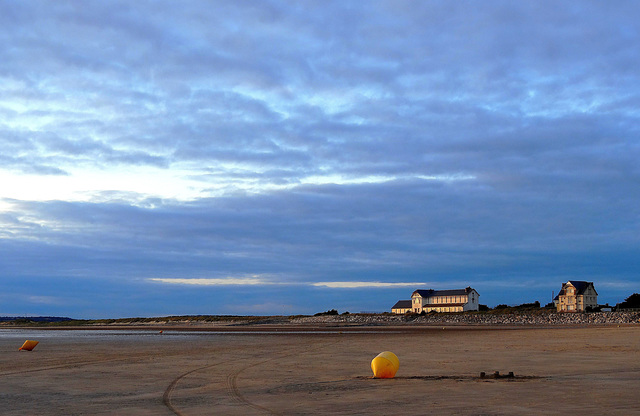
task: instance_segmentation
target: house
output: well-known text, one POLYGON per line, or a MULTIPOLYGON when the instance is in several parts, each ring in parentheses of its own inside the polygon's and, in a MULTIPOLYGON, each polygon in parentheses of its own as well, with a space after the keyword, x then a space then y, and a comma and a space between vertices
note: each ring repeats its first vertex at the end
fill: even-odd
POLYGON ((587 310, 587 308, 598 308, 597 297, 598 294, 595 289, 593 282, 579 281, 568 281, 562 285, 562 288, 554 300, 555 305, 558 312, 583 312, 587 310))
POLYGON ((470 287, 464 289, 444 290, 416 290, 412 293, 410 301, 398 301, 392 308, 392 313, 402 313, 413 312, 417 313, 434 311, 437 312, 452 312, 475 311, 479 310, 479 296, 478 292, 470 287))
POLYGON ((404 314, 412 311, 412 301, 410 300, 399 300, 391 309, 392 313, 400 314, 404 314))

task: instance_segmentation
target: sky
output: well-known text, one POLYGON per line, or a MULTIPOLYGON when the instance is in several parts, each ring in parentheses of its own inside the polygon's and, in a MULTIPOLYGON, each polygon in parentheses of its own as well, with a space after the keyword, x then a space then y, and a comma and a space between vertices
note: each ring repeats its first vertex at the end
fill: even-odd
POLYGON ((549 302, 567 280, 593 280, 601 303, 616 304, 640 289, 640 13, 640 3, 623 1, 275 1, 42 1, 0 0, 0 223, 0 315, 47 315, 93 318, 203 314, 262 315, 310 314, 336 308, 339 312, 382 312, 417 289, 476 288, 484 305, 549 302))

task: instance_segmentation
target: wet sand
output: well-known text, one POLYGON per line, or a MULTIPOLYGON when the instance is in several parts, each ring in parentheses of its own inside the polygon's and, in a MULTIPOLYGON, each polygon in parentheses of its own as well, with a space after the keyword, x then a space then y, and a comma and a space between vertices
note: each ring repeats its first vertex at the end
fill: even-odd
POLYGON ((388 415, 406 414, 453 415, 537 415, 544 414, 625 415, 640 414, 640 325, 569 328, 438 327, 374 327, 340 328, 310 327, 244 327, 242 332, 214 332, 200 333, 147 329, 139 335, 103 336, 45 335, 33 352, 17 352, 24 339, 0 336, 0 399, 2 415, 288 415, 365 414, 388 415), (371 378, 370 360, 384 350, 394 351, 400 360, 400 369, 395 379, 380 380, 371 378), (515 378, 479 378, 480 371, 492 376, 494 370, 504 374, 514 372, 515 378))

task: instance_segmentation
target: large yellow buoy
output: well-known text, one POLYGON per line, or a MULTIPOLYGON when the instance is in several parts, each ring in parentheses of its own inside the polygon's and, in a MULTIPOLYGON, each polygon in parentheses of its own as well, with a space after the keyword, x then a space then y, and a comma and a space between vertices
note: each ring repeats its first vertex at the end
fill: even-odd
POLYGON ((39 343, 38 341, 28 340, 26 340, 23 345, 18 349, 21 350, 32 351, 35 346, 39 343))
POLYGON ((379 354, 372 360, 371 365, 372 370, 375 378, 393 378, 395 375, 399 367, 399 360, 397 356, 393 353, 389 351, 386 351, 379 354))

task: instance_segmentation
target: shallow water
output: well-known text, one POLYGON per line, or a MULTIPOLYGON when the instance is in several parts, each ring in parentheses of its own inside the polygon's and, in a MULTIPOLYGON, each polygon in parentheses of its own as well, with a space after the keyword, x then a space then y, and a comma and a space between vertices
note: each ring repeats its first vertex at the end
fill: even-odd
POLYGON ((145 337, 158 337, 160 334, 156 331, 122 330, 54 330, 32 329, 0 329, 0 338, 18 338, 16 339, 25 338, 56 339, 63 338, 86 339, 94 340, 97 339, 118 339, 132 337, 138 338, 145 337))
MULTIPOLYGON (((315 335, 338 334, 342 336, 364 334, 374 334, 379 332, 373 330, 336 332, 336 331, 286 331, 281 330, 265 331, 214 331, 206 330, 200 331, 196 330, 182 331, 162 330, 162 334, 159 330, 111 330, 91 329, 69 330, 57 329, 53 330, 41 329, 0 329, 0 339, 32 339, 37 340, 50 339, 95 340, 133 340, 152 339, 160 337, 164 339, 191 339, 195 337, 210 338, 224 336, 252 336, 275 335, 315 335)), ((395 331, 386 331, 386 333, 395 333, 395 331)))

